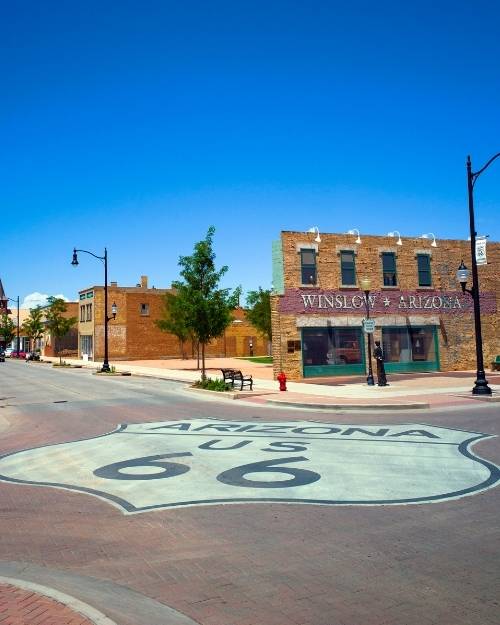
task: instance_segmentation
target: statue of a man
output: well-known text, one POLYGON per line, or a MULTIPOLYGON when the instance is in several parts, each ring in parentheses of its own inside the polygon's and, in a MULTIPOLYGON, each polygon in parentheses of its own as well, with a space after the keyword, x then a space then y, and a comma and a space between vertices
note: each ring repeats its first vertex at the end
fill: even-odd
POLYGON ((380 341, 375 341, 374 358, 375 356, 377 366, 377 370, 378 386, 384 386, 388 385, 385 371, 383 350, 380 345, 380 341))

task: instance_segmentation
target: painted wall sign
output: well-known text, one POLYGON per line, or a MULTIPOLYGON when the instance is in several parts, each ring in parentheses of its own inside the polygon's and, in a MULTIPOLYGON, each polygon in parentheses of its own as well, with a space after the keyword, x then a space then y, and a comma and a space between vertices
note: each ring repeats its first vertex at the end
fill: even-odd
MULTIPOLYGON (((417 291, 383 291, 371 293, 368 298, 370 311, 376 314, 392 314, 418 311, 419 314, 456 313, 473 312, 473 302, 471 296, 457 291, 442 292, 430 291, 424 293, 417 291)), ((365 314, 365 296, 360 293, 328 291, 316 289, 287 289, 281 299, 279 305, 281 313, 305 314, 309 313, 330 314, 334 311, 345 314, 365 314)), ((496 295, 492 293, 481 293, 481 314, 492 314, 496 312, 496 295)))
POLYGON ((498 467, 474 455, 469 448, 473 443, 490 435, 417 424, 360 426, 307 422, 269 423, 241 422, 200 419, 124 425, 104 436, 17 452, 0 458, 0 480, 11 482, 64 488, 97 496, 130 513, 170 507, 251 502, 277 502, 302 504, 373 505, 428 503, 458 498, 491 488, 498 482, 500 475, 498 467))

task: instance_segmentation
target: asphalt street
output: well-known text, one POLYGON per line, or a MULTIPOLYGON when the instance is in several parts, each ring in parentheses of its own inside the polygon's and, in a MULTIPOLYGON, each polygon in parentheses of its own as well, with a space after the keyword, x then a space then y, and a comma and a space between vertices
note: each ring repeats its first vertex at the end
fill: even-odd
POLYGON ((374 412, 315 411, 288 407, 273 407, 194 395, 182 384, 149 378, 96 376, 86 369, 58 369, 46 364, 7 361, 0 368, 0 574, 58 589, 91 605, 120 625, 194 624, 209 625, 498 625, 500 608, 500 558, 498 465, 500 461, 500 405, 479 403, 459 409, 374 412))

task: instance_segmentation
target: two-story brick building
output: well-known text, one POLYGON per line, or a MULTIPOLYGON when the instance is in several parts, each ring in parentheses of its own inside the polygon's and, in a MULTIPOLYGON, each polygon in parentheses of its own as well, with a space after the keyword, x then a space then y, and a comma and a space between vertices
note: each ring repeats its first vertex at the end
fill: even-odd
MULTIPOLYGON (((462 259, 470 267, 470 242, 457 240, 433 240, 422 238, 407 238, 403 240, 384 236, 364 236, 360 239, 348 234, 320 234, 285 231, 273 246, 273 289, 272 304, 273 350, 275 375, 282 369, 290 379, 366 373, 367 367, 367 337, 363 329, 363 319, 367 316, 365 296, 360 281, 367 278, 371 282, 368 303, 369 317, 375 320, 375 331, 371 340, 380 340, 384 351, 387 372, 446 371, 476 368, 472 297, 462 290, 455 276, 462 259)), ((500 243, 487 243, 488 264, 479 267, 482 325, 485 363, 489 364, 500 351, 500 243)))
MULTIPOLYGON (((182 349, 176 336, 158 329, 156 322, 162 315, 164 297, 171 289, 148 288, 148 276, 141 276, 141 282, 132 287, 119 285, 112 281, 108 287, 108 316, 112 311, 112 305, 116 304, 117 311, 116 318, 108 323, 108 340, 109 358, 115 360, 177 358, 182 357, 182 349)), ((93 286, 79 291, 79 357, 91 360, 102 360, 104 353, 104 286, 93 286)), ((206 355, 214 357, 232 356, 263 355, 267 354, 267 342, 247 320, 242 309, 236 309, 234 313, 234 321, 227 329, 224 335, 212 341, 206 348, 206 355)), ((195 347, 190 341, 186 341, 184 351, 189 358, 195 355, 195 347)))

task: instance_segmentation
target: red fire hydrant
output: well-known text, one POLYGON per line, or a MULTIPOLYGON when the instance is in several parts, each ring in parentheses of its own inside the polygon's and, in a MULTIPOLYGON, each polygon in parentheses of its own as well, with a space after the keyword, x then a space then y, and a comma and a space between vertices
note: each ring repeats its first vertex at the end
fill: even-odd
POLYGON ((279 388, 280 391, 287 391, 286 382, 287 379, 285 373, 282 371, 278 374, 277 379, 279 382, 280 387, 279 388))

